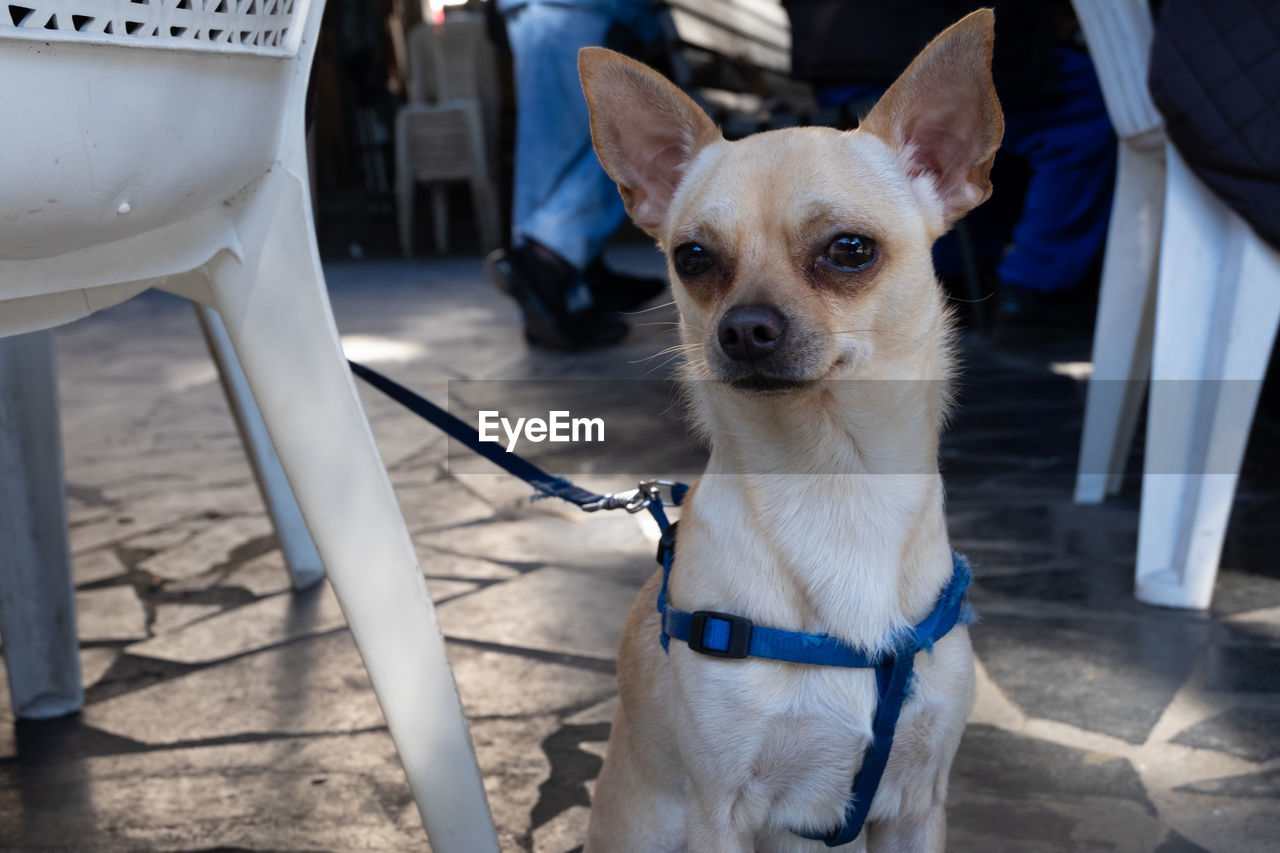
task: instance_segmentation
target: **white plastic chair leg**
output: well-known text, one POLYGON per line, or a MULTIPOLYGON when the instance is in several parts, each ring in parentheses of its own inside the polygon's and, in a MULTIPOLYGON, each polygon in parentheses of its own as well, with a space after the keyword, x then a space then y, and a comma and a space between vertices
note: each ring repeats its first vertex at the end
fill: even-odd
POLYGON ((72 570, 67 534, 67 519, 52 340, 49 332, 37 332, 0 339, 0 627, 13 710, 19 718, 49 719, 78 711, 83 705, 72 570))
POLYGON ((449 238, 448 185, 438 182, 431 185, 430 190, 432 209, 432 219, 434 239, 436 252, 443 255, 448 252, 449 238))
POLYGON ((218 368, 222 384, 266 506, 276 531, 295 590, 305 590, 324 578, 324 568, 283 470, 262 418, 218 313, 204 305, 195 305, 197 316, 211 354, 218 368))
POLYGON ((1133 140, 1120 140, 1117 184, 1111 213, 1093 345, 1093 372, 1088 389, 1075 492, 1076 503, 1097 503, 1119 490, 1141 407, 1145 401, 1146 380, 1150 372, 1156 275, 1164 202, 1165 170, 1162 144, 1135 145, 1133 140))
POLYGON ((325 291, 300 158, 297 168, 277 167, 241 203, 236 217, 242 234, 266 237, 263 248, 248 247, 241 258, 224 251, 211 262, 212 299, 222 318, 364 661, 407 775, 435 853, 498 853, 498 843, 471 741, 423 574, 344 359, 325 291))
POLYGON ((397 191, 398 225, 402 256, 407 259, 412 258, 413 254, 414 216, 416 186, 412 177, 402 173, 397 176, 397 191))
POLYGON ((470 182, 472 199, 479 236, 483 251, 489 251, 500 246, 499 206, 493 186, 487 179, 474 179, 470 182))
POLYGON ((1280 255, 1260 240, 1250 227, 1197 180, 1173 147, 1169 145, 1167 201, 1161 254, 1154 351, 1135 592, 1143 602, 1173 607, 1206 608, 1210 603, 1223 541, 1256 404, 1280 318, 1280 255))

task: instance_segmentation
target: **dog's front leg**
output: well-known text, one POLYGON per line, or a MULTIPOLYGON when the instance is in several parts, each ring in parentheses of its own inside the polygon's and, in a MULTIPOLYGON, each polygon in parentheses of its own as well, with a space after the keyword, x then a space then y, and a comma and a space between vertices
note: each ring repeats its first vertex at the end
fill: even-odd
POLYGON ((696 792, 686 811, 686 827, 687 849, 692 853, 754 853, 754 831, 750 825, 744 825, 741 815, 734 816, 733 803, 725 804, 721 796, 698 796, 696 792))
POLYGON ((901 816, 889 820, 867 825, 867 853, 943 853, 945 846, 945 803, 938 801, 925 814, 901 816))
POLYGON ((597 781, 584 853, 686 853, 690 849, 684 842, 684 819, 685 805, 676 771, 663 761, 660 752, 652 748, 653 739, 633 726, 624 704, 620 705, 615 715, 607 756, 597 781))
POLYGON ((767 822, 771 799, 770 792, 756 780, 747 763, 749 752, 743 751, 734 757, 733 750, 724 748, 725 740, 703 740, 700 753, 695 755, 685 754, 689 795, 685 815, 687 846, 691 853, 756 853, 759 838, 767 822), (705 745, 710 742, 720 743, 722 748, 710 751, 705 745))

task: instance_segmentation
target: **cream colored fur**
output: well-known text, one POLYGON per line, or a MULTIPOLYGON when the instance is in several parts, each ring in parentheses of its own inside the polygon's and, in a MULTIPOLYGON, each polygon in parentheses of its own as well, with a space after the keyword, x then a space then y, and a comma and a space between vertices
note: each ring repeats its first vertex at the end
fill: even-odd
MULTIPOLYGON (((763 625, 835 635, 855 646, 875 651, 929 612, 952 571, 937 456, 953 364, 950 325, 929 258, 933 241, 991 190, 986 178, 1002 128, 989 72, 993 16, 986 10, 963 19, 929 46, 855 133, 813 128, 764 133, 727 143, 692 102, 650 70, 606 50, 587 49, 580 60, 597 150, 636 219, 669 251, 690 242, 711 246, 724 268, 711 278, 685 280, 671 263, 690 400, 713 449, 708 467, 684 506, 670 594, 677 607, 735 612, 763 625), (804 385, 778 394, 743 391, 727 382, 715 330, 727 309, 755 303, 776 306, 789 320, 786 369, 804 385), (879 256, 870 271, 847 276, 814 259, 813 246, 844 232, 875 238, 879 256)), ((626 623, 619 658, 620 703, 594 801, 586 853, 740 853, 826 850, 791 833, 792 828, 829 829, 839 822, 870 733, 876 698, 873 671, 708 658, 673 640, 668 656, 659 646, 656 575, 638 597, 626 623)), ((901 716, 891 757, 862 836, 843 850, 942 851, 948 772, 974 696, 972 654, 966 629, 957 628, 916 660, 912 691, 901 716)))

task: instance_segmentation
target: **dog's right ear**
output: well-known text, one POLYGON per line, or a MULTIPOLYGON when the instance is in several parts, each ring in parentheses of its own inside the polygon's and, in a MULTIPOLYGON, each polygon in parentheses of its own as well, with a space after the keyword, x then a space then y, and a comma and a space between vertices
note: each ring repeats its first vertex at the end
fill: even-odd
POLYGON ((579 52, 579 70, 590 113, 591 132, 596 152, 605 170, 616 181, 630 217, 640 227, 659 240, 672 197, 688 165, 703 147, 722 138, 711 119, 684 93, 651 68, 605 48, 587 47, 579 52))

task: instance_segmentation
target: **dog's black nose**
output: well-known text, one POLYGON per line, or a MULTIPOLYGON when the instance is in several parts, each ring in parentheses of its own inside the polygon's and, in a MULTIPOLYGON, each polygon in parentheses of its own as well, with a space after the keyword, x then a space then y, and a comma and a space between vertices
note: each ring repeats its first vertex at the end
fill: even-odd
POLYGON ((775 308, 765 305, 734 306, 726 312, 719 322, 717 333, 719 343, 726 356, 735 361, 757 362, 765 359, 776 349, 786 330, 787 324, 786 318, 775 308))

